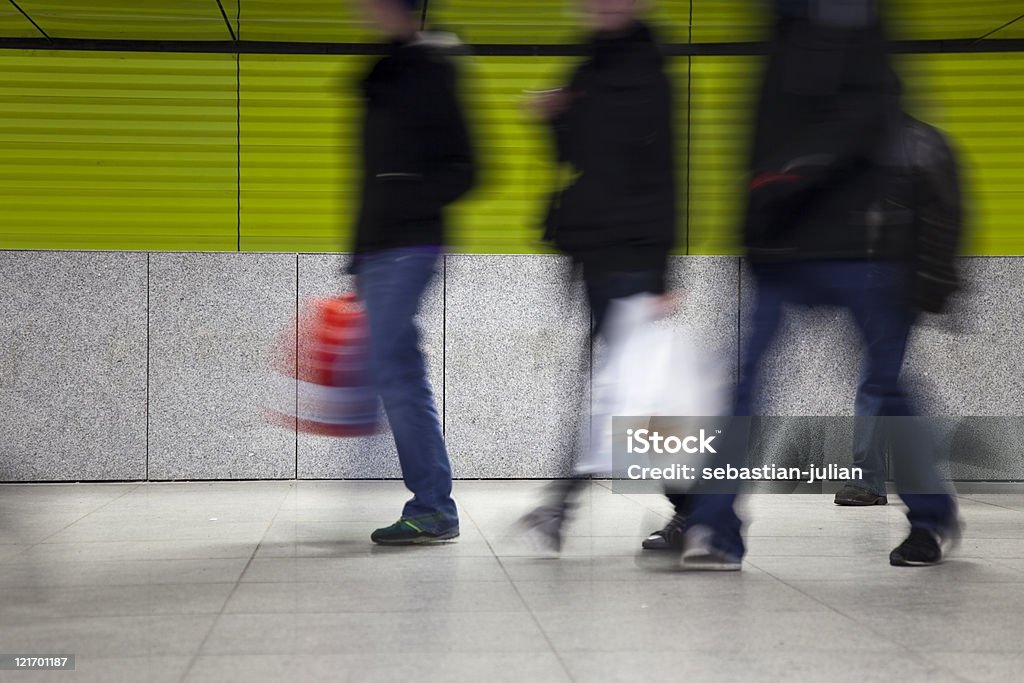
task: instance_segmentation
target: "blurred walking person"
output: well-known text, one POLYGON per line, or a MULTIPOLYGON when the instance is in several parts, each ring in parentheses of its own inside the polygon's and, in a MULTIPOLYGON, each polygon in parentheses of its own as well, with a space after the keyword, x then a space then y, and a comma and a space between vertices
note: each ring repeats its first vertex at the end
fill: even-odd
MULTIPOLYGON (((892 172, 889 178, 889 197, 911 210, 913 237, 907 236, 896 252, 907 259, 906 265, 913 270, 910 296, 917 309, 930 313, 944 313, 949 298, 959 287, 959 277, 955 262, 963 231, 962 187, 956 154, 944 134, 937 128, 904 113, 888 146, 888 158, 883 161, 892 172)), ((884 398, 878 391, 880 387, 865 374, 858 390, 855 414, 854 447, 852 466, 862 471, 860 477, 849 481, 835 495, 834 503, 843 506, 886 505, 887 500, 884 434, 879 433, 877 416, 884 398)))
MULTIPOLYGON (((651 28, 640 19, 640 4, 634 0, 585 0, 581 3, 591 31, 587 59, 576 68, 568 85, 535 98, 532 109, 552 126, 559 163, 569 164, 575 173, 574 182, 553 196, 545 223, 545 238, 581 268, 592 319, 591 339, 603 334, 611 302, 643 294, 662 295, 666 290, 666 272, 669 254, 675 244, 677 209, 672 87, 665 71, 665 58, 651 28)), ((538 533, 548 550, 559 551, 562 529, 574 497, 586 479, 577 477, 553 483, 548 502, 525 517, 522 522, 538 533)))
POLYGON ((397 522, 373 532, 371 539, 378 544, 416 544, 448 540, 459 536, 459 517, 452 495, 451 469, 419 340, 415 317, 445 245, 445 207, 467 192, 474 183, 474 161, 468 132, 456 93, 457 76, 454 64, 420 32, 421 0, 362 0, 366 13, 387 40, 385 55, 377 61, 363 83, 365 110, 362 132, 362 190, 351 269, 367 314, 371 343, 370 371, 392 429, 406 487, 413 493, 397 522))
MULTIPOLYGON (((891 565, 937 564, 960 532, 955 500, 939 473, 934 448, 899 379, 910 332, 920 310, 939 310, 956 284, 954 261, 959 214, 952 162, 937 131, 900 113, 900 84, 887 59, 877 4, 869 0, 775 0, 776 23, 761 91, 754 137, 744 242, 757 290, 750 335, 742 358, 733 414, 750 417, 761 358, 775 337, 785 304, 838 306, 849 312, 866 350, 861 406, 875 417, 859 434, 868 442, 883 436, 892 448, 896 482, 908 511, 911 533, 890 555, 891 565)), ((740 521, 733 508, 735 491, 693 496, 684 536, 683 569, 739 569, 744 550, 740 521)), ((739 460, 746 454, 734 449, 724 457, 739 460)))

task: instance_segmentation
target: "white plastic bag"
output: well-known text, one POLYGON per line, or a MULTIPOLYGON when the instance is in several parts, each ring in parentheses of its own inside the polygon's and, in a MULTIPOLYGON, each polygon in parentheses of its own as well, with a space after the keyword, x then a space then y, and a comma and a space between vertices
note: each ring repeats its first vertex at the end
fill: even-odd
POLYGON ((662 312, 654 295, 645 294, 611 301, 603 337, 607 343, 595 351, 590 419, 584 421, 580 453, 574 470, 577 475, 610 474, 613 470, 612 443, 612 416, 659 416, 704 417, 724 415, 727 408, 728 382, 720 362, 710 354, 701 352, 692 331, 661 318, 662 312))

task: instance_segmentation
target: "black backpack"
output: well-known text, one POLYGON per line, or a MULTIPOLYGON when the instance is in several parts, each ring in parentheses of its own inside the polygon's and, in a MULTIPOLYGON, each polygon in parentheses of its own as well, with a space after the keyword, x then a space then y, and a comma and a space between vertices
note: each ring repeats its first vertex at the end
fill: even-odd
POLYGON ((914 229, 913 257, 914 271, 914 301, 921 310, 936 313, 943 312, 951 295, 960 288, 960 279, 957 267, 957 255, 962 242, 964 228, 962 187, 956 154, 945 135, 935 127, 904 114, 899 137, 903 160, 902 169, 909 175, 914 229))

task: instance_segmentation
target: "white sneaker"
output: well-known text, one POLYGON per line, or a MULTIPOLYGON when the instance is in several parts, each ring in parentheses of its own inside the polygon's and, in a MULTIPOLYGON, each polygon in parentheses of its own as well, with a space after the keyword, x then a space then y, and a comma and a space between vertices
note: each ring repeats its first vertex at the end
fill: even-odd
POLYGON ((741 559, 733 555, 715 548, 712 544, 714 533, 710 528, 702 525, 698 525, 686 530, 684 537, 684 548, 681 558, 681 569, 691 571, 739 571, 741 567, 741 559))

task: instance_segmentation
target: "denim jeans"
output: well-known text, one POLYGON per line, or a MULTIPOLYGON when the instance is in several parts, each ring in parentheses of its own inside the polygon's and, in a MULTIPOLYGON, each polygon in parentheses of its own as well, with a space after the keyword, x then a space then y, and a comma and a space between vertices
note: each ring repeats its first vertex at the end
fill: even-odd
POLYGON ((451 495, 452 485, 451 468, 422 352, 419 347, 419 332, 415 320, 422 296, 434 275, 439 253, 438 249, 398 248, 375 253, 361 258, 357 266, 358 292, 364 303, 370 331, 370 368, 375 388, 380 397, 394 436, 405 485, 414 494, 403 509, 403 517, 425 517, 426 530, 436 532, 458 527, 458 513, 451 495))
MULTIPOLYGON (((774 340, 786 303, 805 306, 826 305, 847 309, 865 344, 867 359, 862 382, 862 410, 869 412, 858 436, 876 453, 879 438, 888 439, 895 459, 894 475, 912 526, 942 532, 955 522, 955 504, 947 485, 941 480, 931 440, 923 422, 911 418, 914 409, 899 380, 909 334, 916 317, 908 298, 909 277, 905 266, 899 263, 862 260, 837 260, 759 265, 753 269, 757 284, 757 299, 752 319, 752 332, 742 359, 734 406, 734 416, 753 416, 753 395, 761 359, 774 340)), ((715 544, 721 549, 741 556, 743 544, 733 506, 735 491, 696 496, 688 525, 704 524, 715 530, 715 544)), ((719 460, 736 466, 746 456, 741 430, 733 430, 740 434, 729 448, 724 448, 719 460)))
POLYGON ((873 417, 880 414, 881 397, 868 385, 867 376, 863 374, 855 401, 855 409, 852 466, 861 469, 862 477, 850 479, 847 483, 863 488, 877 495, 886 495, 886 483, 887 471, 885 459, 885 449, 888 443, 879 432, 878 421, 873 417))

